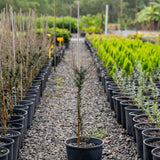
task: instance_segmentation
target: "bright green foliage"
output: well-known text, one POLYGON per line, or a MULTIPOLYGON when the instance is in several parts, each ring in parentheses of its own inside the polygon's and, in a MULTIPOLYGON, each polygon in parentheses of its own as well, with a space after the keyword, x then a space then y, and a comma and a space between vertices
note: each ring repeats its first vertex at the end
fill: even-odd
POLYGON ((88 36, 88 37, 91 41, 93 44, 93 46, 97 51, 99 57, 102 61, 102 63, 107 69, 110 65, 110 67, 114 64, 116 64, 119 68, 124 70, 127 75, 132 75, 132 73, 136 65, 136 61, 140 61, 143 71, 144 71, 150 75, 151 75, 157 71, 160 63, 160 46, 158 45, 152 44, 148 42, 144 43, 140 40, 138 39, 134 40, 130 39, 127 39, 123 37, 111 36, 97 36, 92 35, 94 36, 88 36))
MULTIPOLYGON (((64 42, 69 42, 71 37, 70 33, 71 32, 66 29, 63 30, 63 29, 56 28, 56 36, 59 37, 63 37, 63 33, 64 35, 64 42)), ((54 28, 48 28, 48 33, 52 35, 54 35, 54 28)))
POLYGON ((126 58, 123 65, 123 69, 125 72, 126 73, 128 74, 126 75, 132 75, 133 69, 132 62, 127 58, 126 58))
POLYGON ((158 22, 158 21, 160 18, 160 4, 155 2, 153 2, 149 4, 151 5, 147 7, 146 7, 137 14, 137 20, 138 22, 153 21, 158 22))
MULTIPOLYGON (((56 37, 63 37, 64 34, 64 43, 69 42, 71 37, 70 33, 71 32, 65 29, 64 30, 62 29, 56 28, 56 37)), ((47 33, 52 35, 53 37, 54 35, 54 28, 48 28, 47 33)), ((43 34, 43 29, 41 28, 36 30, 38 31, 36 33, 40 35, 41 34, 43 34)))
MULTIPOLYGON (((71 32, 66 29, 62 30, 64 29, 56 28, 56 37, 63 37, 64 34, 64 43, 69 42, 71 37, 70 33, 71 32)), ((48 28, 47 33, 52 35, 53 37, 54 35, 54 28, 48 28)), ((39 29, 37 29, 37 34, 43 34, 43 29, 41 28, 39 29)))
POLYGON ((97 32, 101 33, 103 31, 104 27, 103 27, 105 22, 104 19, 103 20, 100 14, 95 15, 91 15, 89 14, 85 16, 83 16, 81 17, 80 26, 80 30, 87 32, 91 32, 93 33, 97 32))
MULTIPOLYGON (((71 29, 73 30, 77 30, 77 20, 76 18, 66 17, 68 16, 64 17, 64 28, 70 30, 70 22, 71 24, 71 29)), ((42 21, 46 23, 46 22, 48 18, 48 24, 49 28, 53 28, 54 26, 54 17, 52 16, 47 17, 49 18, 45 17, 41 17, 37 18, 37 28, 42 28, 42 21)), ((59 28, 63 28, 63 17, 60 17, 56 19, 56 26, 59 28)))

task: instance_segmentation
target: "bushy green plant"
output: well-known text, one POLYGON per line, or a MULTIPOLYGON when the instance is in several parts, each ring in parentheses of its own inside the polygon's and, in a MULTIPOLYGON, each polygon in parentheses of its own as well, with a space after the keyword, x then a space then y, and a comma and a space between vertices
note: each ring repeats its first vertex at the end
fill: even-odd
MULTIPOLYGON (((71 25, 71 30, 77 30, 77 19, 72 17, 67 16, 65 17, 64 18, 64 28, 70 30, 70 23, 71 25)), ((43 20, 45 24, 47 21, 47 17, 40 17, 38 18, 37 19, 37 27, 38 29, 42 28, 42 22, 43 20)), ((63 17, 58 17, 56 20, 56 24, 57 28, 63 28, 63 17)), ((54 18, 53 16, 49 16, 48 19, 48 26, 49 28, 53 28, 54 26, 54 18)))
POLYGON ((153 75, 157 70, 160 62, 160 59, 158 55, 160 54, 160 46, 149 43, 144 43, 141 41, 137 39, 135 40, 127 39, 123 37, 109 36, 106 37, 102 35, 103 36, 95 36, 95 38, 93 38, 94 37, 88 35, 88 38, 92 37, 92 42, 94 47, 97 51, 98 48, 98 55, 102 57, 99 58, 103 61, 101 62, 105 61, 106 58, 105 53, 110 55, 117 66, 126 71, 126 74, 132 74, 132 70, 133 71, 137 61, 141 61, 140 62, 144 71, 149 73, 149 75, 153 75), (101 43, 99 45, 98 41, 99 43, 101 39, 101 43))
MULTIPOLYGON (((65 29, 56 28, 56 37, 63 37, 64 34, 64 43, 66 43, 70 41, 71 35, 69 30, 65 29)), ((54 28, 48 28, 48 31, 47 32, 53 36, 54 36, 54 28)), ((58 43, 58 42, 57 41, 57 43, 58 43)))
POLYGON ((127 75, 132 75, 133 69, 133 67, 131 61, 127 58, 126 58, 123 65, 123 69, 127 75))
MULTIPOLYGON (((69 31, 66 29, 64 29, 56 28, 56 37, 63 37, 64 35, 64 43, 66 43, 70 41, 71 36, 70 31, 69 31)), ((47 32, 49 35, 50 33, 53 38, 54 34, 54 28, 48 28, 47 32)), ((41 35, 42 33, 43 35, 43 30, 44 29, 40 28, 36 30, 37 34, 41 35)), ((58 41, 57 42, 58 44, 58 41)))
POLYGON ((98 33, 96 32, 100 33, 102 32, 104 28, 103 29, 104 24, 104 20, 102 23, 101 15, 99 14, 95 15, 91 15, 89 14, 85 16, 83 16, 81 17, 80 26, 80 30, 90 33, 90 32, 94 33, 98 33))

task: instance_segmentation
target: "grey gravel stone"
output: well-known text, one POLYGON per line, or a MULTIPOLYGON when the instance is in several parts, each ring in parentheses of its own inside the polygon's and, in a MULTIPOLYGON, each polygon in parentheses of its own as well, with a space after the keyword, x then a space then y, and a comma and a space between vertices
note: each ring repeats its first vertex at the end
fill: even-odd
MULTIPOLYGON (((71 49, 66 50, 65 58, 67 62, 62 61, 57 68, 57 72, 55 73, 53 68, 50 76, 43 94, 40 104, 37 109, 31 127, 28 131, 24 147, 20 151, 19 156, 19 160, 66 160, 66 151, 64 141, 68 138, 75 136, 74 129, 75 131, 76 113, 76 89, 73 82, 71 77, 69 75, 72 71, 71 67, 67 64, 71 58, 72 54, 71 50, 72 48, 74 54, 77 51, 76 46, 76 39, 72 39, 70 47, 71 49), (57 80, 61 77, 62 81, 57 80)), ((98 130, 103 131, 101 138, 104 140, 103 160, 136 160, 136 146, 132 138, 126 135, 124 130, 121 125, 117 124, 117 123, 114 117, 114 112, 110 109, 106 100, 106 96, 103 90, 104 90, 101 84, 96 76, 96 72, 94 70, 91 74, 90 79, 84 84, 83 97, 83 102, 82 113, 84 118, 83 120, 85 127, 85 132, 97 131, 98 130)), ((91 61, 90 54, 86 47, 84 43, 84 39, 80 39, 80 59, 83 57, 87 65, 91 61)))

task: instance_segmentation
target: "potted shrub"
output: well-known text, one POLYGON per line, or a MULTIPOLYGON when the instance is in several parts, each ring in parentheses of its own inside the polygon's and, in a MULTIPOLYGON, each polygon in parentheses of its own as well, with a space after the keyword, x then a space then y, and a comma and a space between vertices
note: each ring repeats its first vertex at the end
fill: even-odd
POLYGON ((101 139, 95 138, 84 137, 83 132, 83 122, 81 114, 81 99, 82 101, 81 94, 83 84, 86 79, 86 77, 89 68, 86 69, 85 67, 81 66, 79 67, 74 64, 73 65, 73 70, 74 74, 73 79, 75 84, 77 88, 77 137, 75 138, 71 138, 66 140, 65 143, 67 150, 67 154, 68 160, 101 160, 102 156, 102 150, 104 142, 101 139))

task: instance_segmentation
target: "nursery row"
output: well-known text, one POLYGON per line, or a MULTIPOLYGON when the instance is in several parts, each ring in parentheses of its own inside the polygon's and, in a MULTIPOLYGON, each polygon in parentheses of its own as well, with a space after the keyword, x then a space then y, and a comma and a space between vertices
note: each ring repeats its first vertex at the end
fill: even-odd
MULTIPOLYGON (((1 20, 0 25, 1 29, 0 38, 1 41, 0 46, 0 107, 1 105, 0 114, 0 120, 1 124, 0 131, 1 135, 0 140, 0 160, 16 160, 18 156, 19 149, 23 146, 24 139, 27 132, 27 128, 30 128, 34 114, 40 100, 40 98, 45 87, 45 84, 51 71, 51 65, 52 67, 54 58, 52 57, 48 58, 48 52, 50 43, 47 36, 47 32, 48 24, 43 24, 43 34, 36 34, 36 14, 32 11, 29 13, 28 22, 26 25, 27 29, 25 32, 24 25, 24 21, 22 12, 13 14, 12 8, 10 8, 9 12, 5 11, 1 13, 1 20), (18 15, 19 19, 18 23, 15 23, 15 19, 18 15)), ((60 62, 61 58, 64 54, 64 48, 60 47, 57 47, 56 56, 56 65, 60 62)))
POLYGON ((86 43, 91 52, 94 62, 97 67, 97 71, 99 79, 102 83, 104 87, 104 90, 107 96, 107 99, 110 104, 110 108, 115 111, 115 116, 118 123, 122 124, 123 128, 126 129, 126 133, 133 137, 136 143, 137 149, 137 156, 146 160, 160 160, 159 150, 160 152, 160 112, 159 108, 160 104, 159 102, 160 92, 159 73, 158 66, 159 62, 158 58, 159 46, 148 43, 144 43, 139 40, 130 40, 119 37, 106 36, 88 36, 88 39, 86 39, 86 43), (146 63, 147 60, 150 64, 146 63), (145 65, 151 65, 148 67, 145 65), (113 70, 113 66, 115 67, 113 70))
MULTIPOLYGON (((1 104, 2 110, 1 116, 2 118, 1 122, 3 126, 2 125, 0 131, 1 135, 0 139, 1 145, 0 150, 1 156, 0 154, 0 159, 5 160, 15 160, 18 158, 19 150, 20 149, 22 148, 24 144, 24 140, 27 133, 27 129, 31 127, 31 124, 35 113, 37 108, 40 101, 40 98, 43 94, 43 90, 45 89, 46 83, 51 72, 51 69, 54 64, 53 57, 51 57, 51 58, 47 60, 43 66, 38 72, 38 73, 34 78, 31 83, 28 87, 26 92, 22 99, 21 100, 20 94, 20 90, 17 95, 16 100, 16 105, 15 102, 15 95, 13 95, 12 103, 14 104, 11 113, 11 109, 8 109, 9 105, 5 110, 2 106, 4 104, 1 104), (5 122, 2 122, 5 118, 3 114, 7 115, 6 119, 7 118, 5 122)), ((58 65, 64 55, 64 49, 62 49, 57 52, 56 61, 56 65, 58 65)), ((8 91, 5 88, 5 94, 6 94, 4 98, 6 98, 6 95, 9 95, 8 91)))
POLYGON ((91 41, 93 45, 94 49, 96 49, 99 57, 102 62, 104 67, 106 67, 110 70, 110 74, 112 74, 116 69, 118 67, 124 70, 127 75, 131 75, 135 73, 133 72, 136 67, 138 62, 140 63, 144 71, 148 72, 149 74, 153 74, 158 71, 159 64, 160 62, 159 55, 160 47, 159 45, 155 45, 148 42, 144 43, 141 40, 137 39, 133 40, 131 39, 127 39, 123 37, 111 36, 106 37, 97 35, 98 36, 90 36, 89 38, 91 41))

